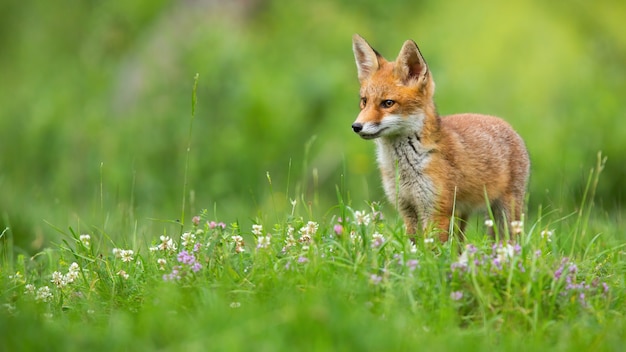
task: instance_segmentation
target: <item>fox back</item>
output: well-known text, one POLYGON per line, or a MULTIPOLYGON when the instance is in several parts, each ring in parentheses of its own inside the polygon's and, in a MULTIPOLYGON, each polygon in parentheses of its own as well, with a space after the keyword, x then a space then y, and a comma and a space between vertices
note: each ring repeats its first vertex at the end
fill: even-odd
POLYGON ((351 128, 364 139, 375 139, 377 146, 377 158, 386 195, 402 215, 409 235, 414 236, 417 228, 425 229, 431 224, 435 225, 441 240, 447 241, 451 227, 450 219, 458 218, 461 237, 468 218, 473 211, 485 209, 488 204, 498 226, 499 233, 514 233, 518 227, 510 224, 521 220, 530 166, 528 154, 523 141, 507 122, 497 117, 475 114, 461 114, 439 117, 433 99, 435 85, 430 72, 416 44, 406 40, 395 62, 387 61, 362 38, 356 35, 352 38, 360 85, 360 113, 351 128))

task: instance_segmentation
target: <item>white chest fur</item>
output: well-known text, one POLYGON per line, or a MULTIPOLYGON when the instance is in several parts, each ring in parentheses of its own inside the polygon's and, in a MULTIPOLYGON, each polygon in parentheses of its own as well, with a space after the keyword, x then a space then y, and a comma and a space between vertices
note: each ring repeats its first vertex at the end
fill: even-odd
POLYGON ((413 135, 391 138, 377 138, 377 159, 382 172, 383 184, 387 198, 403 213, 412 212, 411 216, 419 216, 422 222, 427 221, 433 213, 436 197, 436 188, 432 180, 425 174, 425 170, 431 158, 430 151, 421 144, 417 134, 413 135))

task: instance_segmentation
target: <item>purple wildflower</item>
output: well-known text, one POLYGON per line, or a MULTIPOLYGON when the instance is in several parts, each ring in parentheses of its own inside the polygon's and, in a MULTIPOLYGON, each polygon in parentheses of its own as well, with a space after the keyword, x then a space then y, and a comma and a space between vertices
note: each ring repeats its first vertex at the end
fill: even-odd
POLYGON ((453 291, 452 293, 451 291, 450 297, 452 300, 457 301, 463 298, 463 292, 461 291, 453 291))
POLYGON ((397 253, 395 255, 394 253, 393 259, 396 261, 398 265, 402 265, 403 263, 403 259, 401 254, 397 253))
POLYGON ((179 266, 175 266, 172 268, 172 272, 169 274, 164 274, 163 276, 163 280, 165 281, 169 281, 180 280, 182 277, 180 270, 183 267, 179 266))
POLYGON ((500 259, 498 258, 494 258, 492 262, 492 265, 496 267, 497 270, 501 270, 502 268, 502 263, 500 259))
POLYGON ((189 253, 185 249, 178 254, 177 258, 178 262, 189 265, 193 265, 196 261, 196 259, 194 255, 189 253))
POLYGON ((191 269, 194 273, 197 272, 202 269, 202 265, 199 263, 197 262, 192 265, 191 269))
POLYGON ((378 285, 382 280, 383 279, 382 276, 375 274, 371 274, 370 277, 370 282, 375 285, 378 285))
POLYGON ((334 225, 333 229, 336 235, 341 235, 343 232, 343 226, 339 224, 335 224, 337 225, 334 225))
POLYGON ((412 259, 408 261, 407 262, 407 266, 411 272, 414 271, 418 267, 419 263, 417 259, 412 259))
POLYGON ((298 259, 298 263, 302 264, 310 262, 309 261, 309 259, 307 257, 301 256, 298 259))

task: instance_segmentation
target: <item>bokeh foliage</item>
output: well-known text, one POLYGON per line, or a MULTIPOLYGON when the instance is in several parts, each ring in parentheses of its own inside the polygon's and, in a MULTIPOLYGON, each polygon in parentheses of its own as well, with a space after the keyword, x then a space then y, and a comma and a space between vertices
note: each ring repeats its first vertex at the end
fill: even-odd
POLYGON ((198 104, 193 126, 188 179, 192 213, 204 208, 216 209, 216 216, 226 221, 252 219, 260 208, 282 208, 299 195, 325 209, 336 203, 336 185, 355 203, 383 198, 374 158, 374 143, 358 139, 349 128, 357 113, 357 82, 351 47, 351 34, 360 33, 387 58, 394 59, 404 39, 415 39, 430 66, 437 84, 436 100, 441 114, 460 112, 480 112, 502 116, 510 122, 526 140, 533 162, 530 201, 531 212, 539 203, 559 209, 564 202, 578 201, 598 150, 609 158, 598 193, 605 209, 618 210, 626 196, 621 185, 626 174, 624 155, 626 132, 619 124, 626 116, 626 33, 623 29, 626 5, 622 0, 550 2, 536 0, 500 2, 374 1, 329 1, 292 2, 264 0, 214 1, 96 1, 28 2, 11 0, 0 3, 0 224, 11 227, 16 238, 36 239, 32 248, 54 232, 42 219, 61 226, 79 221, 93 225, 118 220, 130 229, 149 218, 173 219, 180 213, 190 117, 191 87, 195 73, 199 73, 198 104))

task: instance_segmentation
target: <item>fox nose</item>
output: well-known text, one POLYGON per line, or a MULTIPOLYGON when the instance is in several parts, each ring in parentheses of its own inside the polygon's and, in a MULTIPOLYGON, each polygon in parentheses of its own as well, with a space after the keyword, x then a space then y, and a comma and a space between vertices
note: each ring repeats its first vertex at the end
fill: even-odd
POLYGON ((357 133, 358 133, 363 130, 363 125, 360 123, 353 123, 352 126, 353 131, 357 133))

